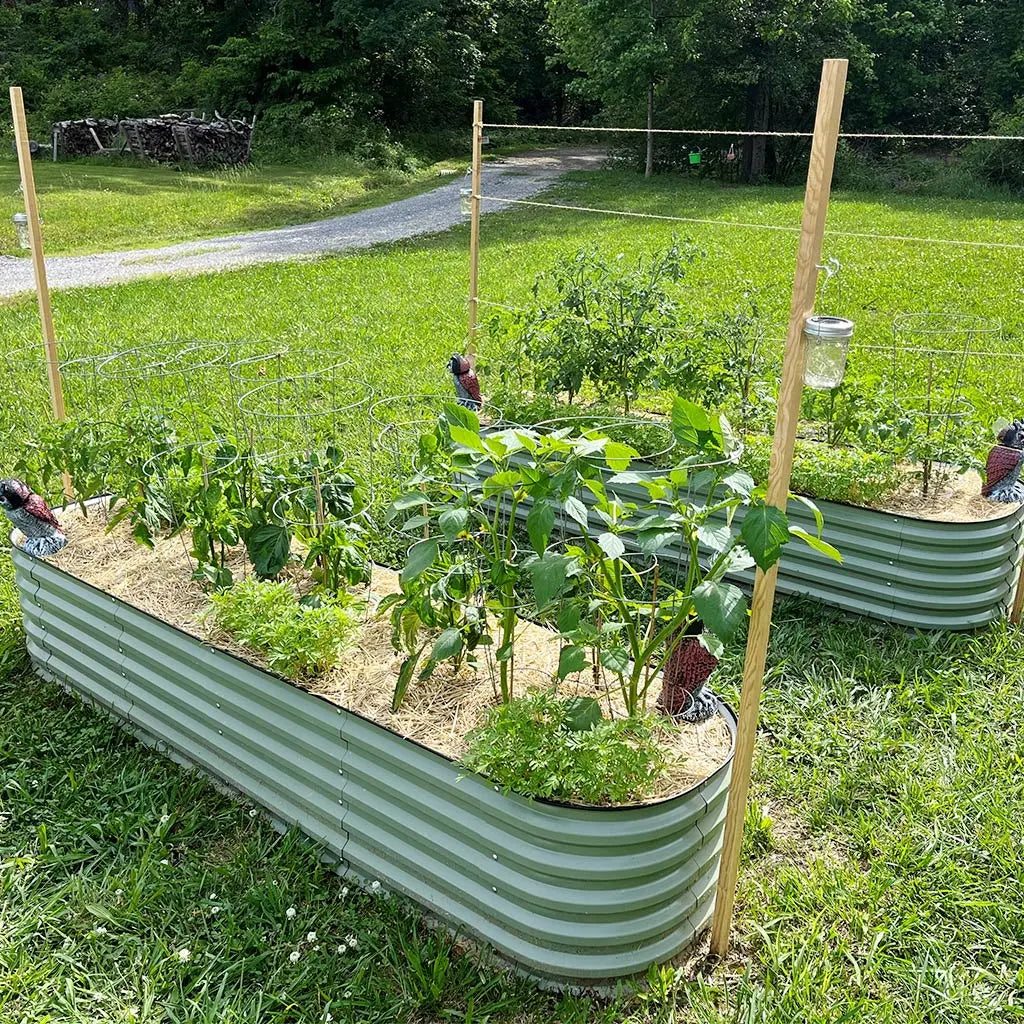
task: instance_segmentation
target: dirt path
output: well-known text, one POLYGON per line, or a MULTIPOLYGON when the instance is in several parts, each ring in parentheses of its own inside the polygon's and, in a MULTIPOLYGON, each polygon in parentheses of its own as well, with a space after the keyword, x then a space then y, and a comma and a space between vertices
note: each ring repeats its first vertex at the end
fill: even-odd
MULTIPOLYGON (((51 289, 108 284, 169 273, 204 273, 252 264, 308 258, 325 253, 345 251, 443 230, 464 221, 459 212, 459 190, 469 184, 461 175, 442 185, 417 196, 362 211, 299 225, 200 240, 161 247, 81 256, 57 256, 46 259, 51 289)), ((600 150, 570 149, 507 157, 502 163, 485 164, 481 194, 506 199, 523 199, 538 194, 566 171, 600 168, 604 155, 600 150)), ((33 289, 31 264, 28 258, 0 256, 0 298, 15 295, 33 289)), ((502 202, 484 202, 484 214, 505 208, 502 202)))

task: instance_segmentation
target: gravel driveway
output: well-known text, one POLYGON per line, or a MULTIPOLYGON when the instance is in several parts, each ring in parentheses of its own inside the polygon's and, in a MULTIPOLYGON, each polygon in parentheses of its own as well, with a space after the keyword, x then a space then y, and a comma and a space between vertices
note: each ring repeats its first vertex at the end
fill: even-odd
MULTIPOLYGON (((459 211, 459 190, 468 186, 468 179, 460 174, 435 189, 413 197, 363 211, 294 226, 200 240, 161 247, 82 256, 54 256, 46 259, 50 289, 107 284, 169 273, 204 273, 251 264, 291 260, 364 247, 446 229, 463 221, 459 211)), ((481 194, 518 200, 536 195, 567 170, 600 168, 605 154, 597 150, 577 149, 525 154, 484 166, 481 194)), ((0 298, 32 290, 34 286, 29 258, 0 255, 0 298)), ((504 203, 484 202, 484 214, 504 208, 504 203)))

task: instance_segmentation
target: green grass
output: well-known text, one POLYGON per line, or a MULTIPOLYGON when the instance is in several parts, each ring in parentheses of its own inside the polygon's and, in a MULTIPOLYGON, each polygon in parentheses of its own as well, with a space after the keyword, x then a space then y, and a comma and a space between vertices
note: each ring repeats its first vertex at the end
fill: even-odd
MULTIPOLYGON (((277 166, 181 171, 166 167, 92 160, 56 163, 38 159, 34 166, 47 255, 89 253, 154 246, 316 220, 409 196, 439 183, 437 172, 443 167, 462 167, 459 162, 438 164, 413 172, 375 169, 352 159, 338 159, 319 167, 302 168, 277 166)), ((23 209, 17 163, 6 159, 0 162, 0 255, 25 255, 17 246, 10 216, 23 209)))
MULTIPOLYGON (((1024 1020, 1024 870, 1019 832, 1024 815, 1024 632, 1001 625, 964 636, 915 633, 789 603, 776 614, 741 884, 735 955, 714 974, 656 973, 651 994, 615 1002, 549 997, 456 953, 449 941, 425 930, 405 903, 348 894, 318 864, 316 848, 292 835, 282 838, 201 781, 140 748, 107 723, 31 677, 17 655, 6 654, 0 686, 0 922, 0 1021, 129 1020, 126 1009, 138 1005, 154 1021, 319 1021, 453 1021, 745 1024, 984 1024, 1024 1020), (322 951, 287 959, 307 930, 317 931, 322 951), (330 952, 350 930, 361 937, 358 957, 330 952), (182 947, 194 953, 187 965, 174 958, 182 947)), ((287 340, 298 350, 349 354, 380 394, 449 389, 445 357, 464 342, 468 233, 461 227, 443 235, 310 263, 56 294, 57 332, 75 350, 110 350, 168 337, 287 340)), ((929 309, 1000 315, 1017 341, 1023 333, 1018 294, 1024 254, 831 238, 825 248, 845 263, 841 311, 857 320, 859 341, 887 345, 893 315, 929 309)), ((484 220, 481 295, 487 300, 524 301, 534 274, 556 254, 590 241, 630 255, 667 241, 672 225, 519 208, 484 220)), ((754 286, 770 318, 785 319, 796 245, 791 235, 694 227, 687 232, 707 250, 681 293, 694 316, 729 307, 754 286)), ((561 192, 575 203, 796 225, 802 199, 798 189, 719 189, 665 177, 646 182, 610 173, 569 181, 561 192)), ((838 195, 829 224, 838 229, 1024 242, 1024 212, 1016 203, 838 195)), ((17 358, 3 378, 7 460, 45 410, 45 389, 36 369, 17 358)), ((1019 412, 1021 360, 978 358, 969 365, 974 396, 988 411, 1019 412)), ((39 334, 33 303, 19 299, 0 311, 0 351, 33 343, 39 334)), ((721 691, 735 701, 742 651, 737 644, 723 663, 721 691)), ((13 640, 14 604, 6 574, 0 571, 0 622, 13 640)), ((859 351, 850 372, 884 371, 886 354, 859 351)), ((87 395, 69 381, 69 407, 83 408, 87 395)), ((495 354, 482 341, 484 385, 495 354)))

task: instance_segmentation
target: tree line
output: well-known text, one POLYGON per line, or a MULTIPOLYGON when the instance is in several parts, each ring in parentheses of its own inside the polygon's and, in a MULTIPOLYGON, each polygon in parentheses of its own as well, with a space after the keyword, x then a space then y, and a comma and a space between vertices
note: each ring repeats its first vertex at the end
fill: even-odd
MULTIPOLYGON (((489 120, 669 126, 684 124, 728 125, 754 130, 804 130, 811 125, 821 58, 850 57, 850 89, 843 122, 848 130, 971 133, 1018 128, 1024 120, 1024 5, 1018 0, 0 0, 0 67, 4 79, 24 86, 35 125, 78 116, 129 116, 186 108, 258 115, 265 146, 272 154, 341 152, 395 146, 444 147, 453 132, 465 133, 470 98, 485 97, 489 120)), ((783 172, 797 146, 747 144, 741 154, 747 178, 783 172)), ((646 155, 649 167, 675 159, 671 145, 660 143, 646 155)))

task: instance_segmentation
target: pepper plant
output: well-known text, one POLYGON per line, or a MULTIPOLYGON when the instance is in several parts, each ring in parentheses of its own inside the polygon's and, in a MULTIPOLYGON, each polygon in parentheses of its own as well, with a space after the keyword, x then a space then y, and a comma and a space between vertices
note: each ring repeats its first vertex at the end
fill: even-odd
POLYGON ((587 509, 576 493, 589 484, 600 486, 600 473, 593 459, 600 455, 610 467, 625 468, 636 451, 609 438, 573 438, 568 429, 544 433, 522 428, 483 432, 477 414, 451 403, 432 432, 421 439, 417 469, 389 512, 389 522, 400 522, 403 531, 427 534, 410 546, 407 561, 400 575, 401 593, 381 604, 391 612, 397 646, 405 652, 394 703, 399 704, 428 643, 420 638, 420 628, 432 626, 437 612, 419 580, 458 552, 481 567, 476 601, 463 600, 462 608, 479 608, 470 620, 448 626, 435 643, 420 677, 429 676, 438 661, 460 657, 470 628, 477 644, 494 646, 502 701, 508 703, 514 693, 516 632, 522 607, 528 600, 539 613, 549 612, 568 588, 573 558, 548 546, 558 519, 567 515, 585 519, 587 509), (523 517, 531 551, 521 554, 515 541, 518 520, 523 517))
POLYGON ((580 535, 576 550, 580 569, 576 578, 587 583, 581 595, 563 609, 559 624, 563 639, 558 672, 562 678, 586 665, 587 649, 600 645, 598 661, 618 681, 627 711, 631 716, 643 709, 649 687, 669 657, 676 642, 700 620, 704 624, 700 640, 716 657, 746 619, 747 601, 741 588, 725 580, 726 574, 756 565, 766 571, 778 561, 784 544, 794 537, 838 561, 840 553, 821 539, 822 515, 808 499, 800 498, 814 513, 817 529, 815 535, 789 523, 785 512, 765 504, 763 491, 735 464, 739 451, 725 417, 714 417, 693 403, 677 397, 672 408, 672 427, 681 457, 675 469, 657 477, 625 470, 604 481, 590 483, 594 514, 605 530, 594 533, 590 516, 577 519, 580 535), (629 583, 639 578, 626 553, 629 547, 654 561, 667 546, 682 541, 686 553, 677 574, 660 573, 656 564, 642 600, 629 595, 629 583), (636 502, 619 500, 616 485, 639 485, 649 500, 636 502))

